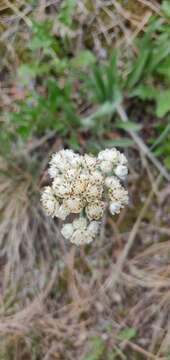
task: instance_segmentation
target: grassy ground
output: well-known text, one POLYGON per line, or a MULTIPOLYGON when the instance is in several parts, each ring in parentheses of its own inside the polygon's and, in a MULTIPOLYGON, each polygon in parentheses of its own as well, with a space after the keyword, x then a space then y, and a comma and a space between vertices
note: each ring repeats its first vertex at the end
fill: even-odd
POLYGON ((169 241, 170 201, 170 123, 169 119, 170 101, 170 1, 142 0, 117 1, 33 0, 0 1, 1 22, 0 27, 0 145, 0 297, 0 360, 120 360, 170 359, 170 245, 169 241), (68 147, 80 152, 97 153, 99 149, 116 146, 124 151, 129 161, 129 174, 128 187, 130 195, 130 205, 117 217, 104 219, 101 234, 90 246, 78 249, 63 241, 60 231, 60 223, 45 216, 40 204, 40 193, 44 185, 48 184, 47 166, 51 153, 63 147, 68 147))

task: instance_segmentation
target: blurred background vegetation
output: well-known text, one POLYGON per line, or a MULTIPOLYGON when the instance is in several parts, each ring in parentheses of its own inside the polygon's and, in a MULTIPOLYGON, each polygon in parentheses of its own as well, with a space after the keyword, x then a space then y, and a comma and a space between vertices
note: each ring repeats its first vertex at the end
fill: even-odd
POLYGON ((170 359, 170 281, 170 232, 169 228, 170 218, 170 0, 1 0, 0 5, 0 210, 0 360, 115 360, 170 359), (40 193, 44 185, 48 184, 47 165, 52 153, 64 147, 80 152, 96 154, 99 150, 115 146, 120 148, 129 159, 129 179, 130 205, 118 217, 104 219, 102 233, 92 245, 77 250, 64 242, 59 231, 60 223, 46 217, 39 203, 40 193))

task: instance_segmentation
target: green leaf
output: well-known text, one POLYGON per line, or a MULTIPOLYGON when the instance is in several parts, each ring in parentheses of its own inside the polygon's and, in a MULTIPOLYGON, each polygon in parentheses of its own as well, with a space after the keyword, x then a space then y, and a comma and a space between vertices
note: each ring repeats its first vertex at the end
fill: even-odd
POLYGON ((103 354, 103 353, 105 349, 105 343, 102 338, 96 336, 92 339, 91 340, 91 349, 83 358, 83 360, 99 360, 103 354))
POLYGON ((162 34, 166 36, 162 37, 160 35, 159 40, 156 47, 153 50, 152 55, 148 68, 148 72, 153 72, 151 71, 156 70, 157 67, 162 61, 167 59, 167 58, 170 54, 170 41, 169 34, 162 34))
POLYGON ((156 69, 157 73, 162 75, 169 79, 170 79, 170 64, 169 59, 166 59, 166 60, 162 62, 162 63, 158 65, 156 69))
POLYGON ((120 341, 126 340, 130 340, 136 337, 137 333, 136 329, 132 328, 128 327, 130 328, 126 328, 120 331, 117 337, 120 341))
POLYGON ((164 117, 170 110, 170 90, 166 90, 157 94, 156 104, 157 102, 156 109, 156 115, 159 117, 164 117))
POLYGON ((155 141, 151 147, 150 150, 152 150, 163 142, 166 138, 170 132, 170 122, 164 129, 160 135, 155 141))
POLYGON ((79 143, 77 134, 74 132, 73 132, 69 140, 68 141, 68 145, 69 143, 70 147, 76 151, 79 151, 80 149, 80 145, 79 143))
POLYGON ((121 92, 119 84, 119 75, 117 65, 117 54, 114 52, 113 52, 110 59, 109 58, 109 63, 107 67, 106 65, 106 83, 107 99, 110 101, 116 101, 119 96, 120 92, 121 92))
POLYGON ((170 171, 170 155, 168 156, 166 156, 164 160, 164 163, 168 170, 169 169, 170 171))
POLYGON ((81 67, 84 68, 95 63, 96 61, 95 55, 90 51, 88 50, 82 50, 84 51, 80 51, 79 53, 72 61, 73 66, 77 67, 81 67))
POLYGON ((124 138, 126 137, 122 138, 121 138, 113 140, 106 140, 102 141, 103 146, 110 147, 116 146, 119 147, 123 148, 130 147, 134 145, 134 141, 128 138, 124 138))
POLYGON ((164 12, 167 17, 170 17, 170 1, 168 0, 164 0, 161 7, 162 11, 164 12))
POLYGON ((94 121, 99 118, 102 117, 113 114, 114 113, 116 109, 117 103, 115 103, 105 102, 104 104, 100 106, 98 110, 87 117, 81 120, 82 126, 85 128, 90 128, 94 126, 94 121))
POLYGON ((136 96, 143 100, 151 100, 155 98, 156 98, 158 91, 159 90, 157 90, 151 86, 149 85, 142 84, 138 86, 130 93, 130 97, 136 96))
POLYGON ((137 59, 129 76, 128 75, 128 79, 127 83, 130 88, 132 88, 140 79, 144 71, 146 63, 147 63, 150 53, 150 48, 148 47, 144 48, 143 48, 141 52, 139 54, 137 59))
POLYGON ((54 41, 54 39, 51 33, 51 31, 52 25, 50 21, 39 22, 33 21, 33 28, 32 26, 33 35, 31 40, 29 43, 29 48, 33 51, 34 51, 41 48, 47 49, 47 48, 51 47, 54 41))
POLYGON ((96 87, 96 95, 98 91, 98 93, 97 98, 98 96, 98 101, 102 103, 103 102, 107 100, 107 91, 105 83, 103 76, 103 69, 100 67, 96 65, 94 68, 94 80, 96 87))
POLYGON ((71 27, 72 23, 72 17, 73 17, 76 4, 76 0, 63 0, 62 3, 62 5, 59 13, 58 18, 63 24, 69 27, 71 27))
POLYGON ((67 103, 64 103, 63 106, 64 112, 67 119, 68 123, 72 124, 72 126, 77 126, 77 128, 80 124, 80 120, 78 116, 76 114, 74 110, 74 109, 71 104, 67 103))
POLYGON ((125 122, 118 122, 114 125, 118 128, 126 130, 139 131, 142 127, 142 125, 129 121, 125 122))
POLYGON ((21 126, 16 129, 17 134, 19 134, 23 140, 27 138, 30 134, 30 130, 29 126, 25 125, 21 126))

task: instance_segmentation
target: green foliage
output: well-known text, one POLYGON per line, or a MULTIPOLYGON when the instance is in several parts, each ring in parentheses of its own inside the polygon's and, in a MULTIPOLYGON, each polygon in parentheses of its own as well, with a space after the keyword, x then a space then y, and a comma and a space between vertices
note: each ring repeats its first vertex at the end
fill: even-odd
MULTIPOLYGON (((137 98, 146 107, 147 102, 155 104, 153 115, 159 118, 167 117, 170 110, 170 63, 169 59, 170 51, 170 25, 161 22, 160 18, 152 17, 147 30, 143 36, 138 38, 136 42, 139 54, 131 57, 130 68, 128 63, 125 72, 129 76, 125 77, 119 67, 119 54, 114 51, 108 59, 99 61, 91 50, 85 48, 75 55, 69 51, 69 38, 64 36, 57 39, 53 32, 53 23, 49 21, 39 22, 32 20, 32 38, 28 44, 29 60, 19 66, 16 79, 17 83, 24 89, 24 99, 16 102, 16 111, 5 115, 6 120, 1 126, 0 141, 9 148, 11 143, 20 144, 26 141, 32 136, 42 136, 51 130, 64 137, 67 144, 77 150, 80 146, 79 141, 79 133, 88 134, 86 145, 91 151, 96 151, 105 146, 129 147, 135 144, 129 136, 129 131, 140 131, 143 125, 135 122, 133 118, 128 122, 124 123, 117 117, 117 106, 125 99, 137 98), (106 138, 109 132, 115 133, 115 139, 106 138), (81 111, 82 104, 90 110, 86 113, 81 111)), ((169 148, 168 144, 169 134, 169 127, 166 118, 160 127, 154 129, 155 135, 147 141, 153 145, 153 150, 156 155, 164 158, 165 165, 169 167, 169 148)), ((72 0, 62 1, 58 16, 59 22, 68 27, 72 27, 76 2, 72 0)), ((163 1, 162 8, 164 12, 167 8, 167 2, 163 1)))
POLYGON ((73 17, 76 4, 76 0, 63 0, 62 3, 62 7, 61 5, 60 12, 58 18, 63 24, 69 27, 71 27, 72 23, 72 19, 73 17))
POLYGON ((131 68, 128 77, 127 82, 127 86, 132 88, 140 81, 149 79, 152 75, 156 76, 162 70, 162 66, 165 72, 164 66, 167 65, 167 58, 170 54, 170 26, 162 24, 158 19, 154 19, 143 37, 137 40, 138 51, 138 55, 136 59, 132 59, 131 68))
POLYGON ((115 125, 116 127, 121 129, 135 131, 139 131, 142 127, 142 125, 136 123, 131 121, 124 122, 120 121, 117 121, 115 125))
POLYGON ((157 93, 156 100, 157 104, 156 111, 156 115, 159 117, 164 117, 170 110, 170 90, 164 90, 158 95, 157 93))
POLYGON ((87 50, 83 50, 76 56, 75 56, 72 62, 72 65, 75 67, 85 68, 92 65, 96 62, 96 59, 94 55, 91 51, 87 50))
POLYGON ((138 57, 135 61, 133 65, 132 70, 129 75, 128 79, 127 84, 130 88, 132 88, 138 83, 141 78, 145 68, 150 54, 149 41, 145 43, 145 46, 142 46, 138 57))
POLYGON ((32 134, 43 135, 46 129, 55 129, 65 135, 69 130, 72 131, 75 127, 79 125, 79 119, 76 115, 74 109, 74 104, 70 101, 71 87, 68 82, 62 89, 54 79, 49 79, 46 83, 46 87, 48 95, 46 96, 40 95, 35 92, 30 93, 26 100, 23 102, 19 103, 19 112, 13 113, 10 116, 11 122, 15 124, 15 130, 19 136, 20 135, 23 140, 32 134), (63 112, 59 118, 58 114, 61 110, 63 107, 63 112))
POLYGON ((142 100, 154 100, 156 105, 155 110, 155 112, 156 116, 161 118, 165 116, 170 110, 170 90, 163 90, 159 92, 157 88, 157 90, 152 87, 152 86, 141 84, 131 93, 132 96, 136 96, 142 100))
POLYGON ((121 330, 118 335, 117 338, 122 341, 125 340, 130 340, 136 337, 137 334, 136 329, 132 328, 126 328, 122 330, 121 330))
POLYGON ((158 135, 158 136, 155 141, 155 139, 151 139, 152 144, 151 149, 157 157, 158 156, 163 156, 164 160, 164 163, 167 168, 170 169, 170 122, 168 117, 168 120, 165 127, 162 123, 163 122, 159 122, 155 124, 155 130, 158 135))
POLYGON ((157 90, 151 85, 145 84, 141 83, 143 84, 140 84, 131 91, 130 96, 133 97, 133 96, 137 97, 142 100, 149 100, 156 99, 157 95, 157 90))
POLYGON ((107 147, 110 148, 115 146, 116 147, 124 148, 129 147, 134 145, 134 141, 129 138, 124 137, 122 138, 121 138, 113 140, 103 140, 102 143, 103 147, 107 147))
POLYGON ((29 42, 29 46, 30 50, 34 51, 38 49, 44 49, 44 50, 53 46, 54 42, 54 38, 51 33, 52 25, 53 24, 49 21, 37 22, 33 21, 32 24, 32 31, 33 35, 31 41, 29 42))
MULTIPOLYGON (((67 139, 68 144, 75 149, 79 149, 79 141, 75 131, 80 131, 84 132, 91 131, 91 140, 98 149, 105 145, 101 138, 106 129, 111 130, 113 126, 112 120, 116 112, 116 106, 122 100, 121 79, 117 67, 117 57, 114 53, 109 60, 96 65, 96 59, 92 52, 88 50, 84 50, 74 57, 70 58, 66 57, 60 59, 61 54, 55 48, 56 57, 54 60, 54 48, 55 40, 50 34, 51 25, 49 22, 37 23, 33 22, 33 36, 30 48, 33 54, 31 63, 21 64, 18 70, 17 78, 19 83, 25 88, 25 99, 17 102, 17 111, 7 115, 12 128, 11 133, 16 143, 20 143, 25 141, 31 136, 43 136, 49 130, 53 130, 67 139), (91 110, 91 115, 84 118, 79 113, 79 101, 90 102, 92 109, 94 104, 100 105, 97 111, 91 110), (37 60, 36 54, 39 48, 43 51, 41 56, 46 56, 47 52, 47 48, 53 50, 48 52, 48 58, 42 57, 42 60, 37 60), (80 94, 77 98, 77 92, 74 92, 74 86, 75 82, 80 83, 80 94), (40 82, 44 92, 40 91, 40 82)), ((131 146, 133 142, 128 138, 118 138, 107 146, 131 146)), ((123 126, 120 122, 114 125, 114 128, 121 128, 125 133, 129 125, 132 127, 132 123, 123 126)), ((140 126, 133 124, 133 129, 138 130, 140 126)))
POLYGON ((96 337, 90 339, 90 348, 91 348, 89 352, 83 357, 83 360, 100 360, 102 355, 103 355, 105 348, 105 344, 104 340, 100 337, 96 336, 96 337))
POLYGON ((121 94, 120 77, 117 66, 117 57, 115 53, 113 53, 107 63, 97 64, 93 67, 92 76, 87 82, 87 86, 91 91, 93 100, 99 102, 97 103, 113 102, 117 102, 121 100, 121 94))
POLYGON ((162 4, 162 9, 166 16, 169 17, 170 17, 170 4, 169 0, 164 0, 162 4))
MULTIPOLYGON (((118 334, 115 342, 113 347, 108 346, 106 342, 102 338, 98 336, 94 337, 89 340, 89 346, 90 350, 86 353, 82 359, 83 360, 102 360, 103 358, 107 360, 113 360, 118 358, 119 355, 122 358, 126 357, 125 356, 122 351, 120 345, 122 341, 130 340, 134 339, 137 335, 137 330, 129 327, 122 329, 118 334)), ((112 328, 111 324, 107 324, 107 330, 110 335, 112 332, 112 328)))
MULTIPOLYGON (((155 138, 149 140, 156 144, 154 151, 155 155, 163 157, 164 163, 169 169, 170 158, 169 135, 169 122, 168 115, 170 111, 170 63, 169 59, 170 53, 170 24, 161 23, 160 19, 154 18, 143 37, 138 39, 137 43, 139 50, 137 59, 131 61, 131 68, 128 75, 127 84, 129 88, 129 96, 138 98, 146 104, 151 101, 155 106, 153 113, 153 117, 162 118, 161 126, 158 126, 155 133, 155 138)), ((164 1, 162 5, 162 9, 168 16, 169 1, 164 1)))

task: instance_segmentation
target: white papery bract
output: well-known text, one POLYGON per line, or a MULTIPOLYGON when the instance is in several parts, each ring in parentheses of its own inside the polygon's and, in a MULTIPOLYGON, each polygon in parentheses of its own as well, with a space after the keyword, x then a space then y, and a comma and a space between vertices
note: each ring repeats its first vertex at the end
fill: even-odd
POLYGON ((67 223, 69 224, 66 224, 62 227, 61 232, 63 236, 67 239, 71 238, 72 235, 74 230, 73 225, 72 223, 67 223))
POLYGON ((126 165, 121 165, 121 164, 117 166, 114 171, 115 175, 122 180, 125 180, 128 174, 128 170, 126 165))
POLYGON ((111 214, 114 215, 119 213, 121 208, 121 204, 118 202, 111 202, 109 208, 111 214))
POLYGON ((87 228, 90 234, 95 237, 97 234, 99 230, 100 223, 96 221, 92 221, 88 226, 88 228, 87 228))
POLYGON ((44 190, 41 198, 42 204, 48 216, 56 217, 64 221, 71 214, 75 214, 72 223, 66 223, 62 228, 61 232, 64 237, 77 245, 90 243, 96 236, 99 231, 100 225, 100 221, 103 217, 107 207, 112 215, 119 213, 121 209, 128 204, 128 193, 122 183, 126 178, 128 173, 127 164, 127 160, 124 154, 120 153, 116 148, 102 150, 97 157, 86 154, 84 156, 75 153, 71 150, 62 150, 52 155, 49 165, 49 175, 52 180, 51 186, 47 186, 44 190))

